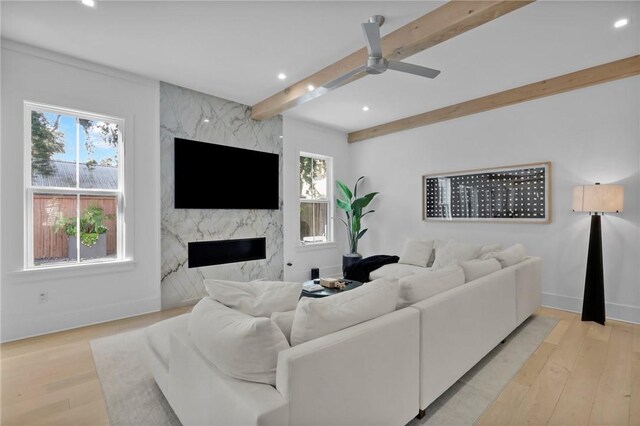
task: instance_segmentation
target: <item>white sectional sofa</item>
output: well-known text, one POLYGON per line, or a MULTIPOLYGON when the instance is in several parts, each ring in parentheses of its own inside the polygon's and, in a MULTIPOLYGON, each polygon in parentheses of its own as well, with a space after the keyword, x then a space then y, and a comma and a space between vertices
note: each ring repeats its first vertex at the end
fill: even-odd
POLYGON ((448 289, 410 304, 410 299, 421 292, 406 292, 398 310, 288 348, 277 353, 275 385, 241 380, 225 374, 199 350, 188 330, 189 314, 158 323, 147 329, 149 367, 157 383, 184 425, 404 425, 417 415, 421 417, 428 406, 535 311, 540 304, 540 258, 528 257, 510 266, 504 267, 471 281, 459 283, 461 267, 451 266, 451 273, 443 272, 433 275, 430 267, 404 268, 402 264, 386 269, 387 276, 402 275, 397 284, 402 296, 403 286, 422 286, 421 281, 437 280, 429 285, 448 289))

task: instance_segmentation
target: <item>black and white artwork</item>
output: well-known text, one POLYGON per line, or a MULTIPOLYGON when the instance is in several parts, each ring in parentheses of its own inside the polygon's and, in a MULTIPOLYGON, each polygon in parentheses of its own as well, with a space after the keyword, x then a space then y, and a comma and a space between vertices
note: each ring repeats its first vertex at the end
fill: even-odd
POLYGON ((493 221, 547 223, 551 223, 551 162, 538 163, 495 168, 427 175, 422 176, 423 204, 423 220, 458 221, 493 221))

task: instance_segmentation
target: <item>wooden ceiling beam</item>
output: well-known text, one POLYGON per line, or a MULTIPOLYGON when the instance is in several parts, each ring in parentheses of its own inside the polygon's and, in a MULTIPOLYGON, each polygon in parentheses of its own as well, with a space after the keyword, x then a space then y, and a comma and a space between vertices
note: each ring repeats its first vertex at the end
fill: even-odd
MULTIPOLYGON (((381 39, 383 56, 388 59, 401 60, 420 52, 522 7, 533 2, 533 0, 458 1, 453 0, 388 34, 381 39)), ((323 95, 340 86, 327 89, 322 86, 366 63, 368 51, 364 47, 317 72, 295 83, 283 90, 252 106, 252 119, 265 120, 303 103, 323 95), (310 85, 317 88, 311 91, 307 90, 310 85)), ((344 84, 357 80, 364 75, 358 74, 344 84)))
POLYGON ((352 143, 453 119, 557 94, 632 76, 640 75, 640 55, 630 57, 530 84, 459 103, 369 128, 349 133, 347 142, 352 143))

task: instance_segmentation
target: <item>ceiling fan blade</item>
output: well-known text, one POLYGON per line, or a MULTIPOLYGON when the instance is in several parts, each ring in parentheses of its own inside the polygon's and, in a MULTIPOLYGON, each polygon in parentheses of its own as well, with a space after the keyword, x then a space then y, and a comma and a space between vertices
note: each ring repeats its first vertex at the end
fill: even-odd
POLYGON ((323 85, 322 87, 328 90, 331 90, 341 86, 347 83, 347 82, 358 74, 364 72, 366 67, 365 66, 361 66, 340 76, 337 78, 323 85))
POLYGON ((412 64, 398 61, 388 60, 388 68, 394 70, 412 74, 429 78, 434 78, 440 74, 440 71, 433 69, 412 64))
POLYGON ((370 57, 382 57, 381 43, 380 32, 380 25, 375 22, 362 23, 363 33, 366 41, 368 52, 370 57))

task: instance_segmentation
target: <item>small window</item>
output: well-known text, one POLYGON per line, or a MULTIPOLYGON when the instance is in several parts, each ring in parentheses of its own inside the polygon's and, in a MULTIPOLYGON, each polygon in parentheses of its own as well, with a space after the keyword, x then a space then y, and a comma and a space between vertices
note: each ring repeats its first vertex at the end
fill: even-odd
POLYGON ((25 108, 26 170, 27 242, 26 267, 52 266, 115 260, 123 258, 123 175, 121 167, 123 159, 122 120, 58 108, 26 103, 25 108))
POLYGON ((332 159, 328 157, 306 153, 301 153, 299 166, 300 178, 300 243, 304 245, 328 242, 332 241, 332 232, 330 219, 331 205, 331 175, 332 159))

